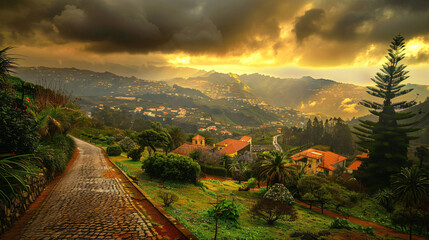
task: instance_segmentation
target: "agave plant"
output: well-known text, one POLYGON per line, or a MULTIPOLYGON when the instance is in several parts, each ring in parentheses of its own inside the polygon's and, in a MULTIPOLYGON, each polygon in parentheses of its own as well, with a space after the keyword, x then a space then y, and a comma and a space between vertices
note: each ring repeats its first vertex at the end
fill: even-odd
POLYGON ((14 195, 18 192, 15 190, 28 190, 26 186, 25 178, 32 175, 36 174, 38 169, 36 166, 38 165, 37 161, 33 161, 36 159, 33 154, 19 155, 3 154, 5 155, 0 155, 0 196, 5 204, 9 206, 11 202, 9 195, 14 195))

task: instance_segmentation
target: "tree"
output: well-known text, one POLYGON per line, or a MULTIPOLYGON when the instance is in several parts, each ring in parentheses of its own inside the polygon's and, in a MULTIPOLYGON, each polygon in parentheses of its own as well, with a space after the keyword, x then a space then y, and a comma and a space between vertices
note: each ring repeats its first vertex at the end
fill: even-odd
POLYGON ((293 161, 289 158, 295 150, 296 152, 296 148, 289 150, 283 155, 281 152, 274 150, 275 151, 265 152, 263 155, 264 160, 260 164, 259 170, 259 174, 261 178, 265 178, 267 182, 267 186, 270 187, 276 183, 280 183, 285 185, 286 181, 288 175, 290 175, 293 167, 287 164, 293 161))
POLYGON ((9 55, 7 52, 12 48, 8 47, 1 50, 0 51, 0 77, 2 81, 0 86, 3 86, 3 84, 9 76, 10 73, 12 73, 12 71, 11 69, 15 67, 15 59, 9 56, 9 55))
POLYGON ((235 159, 228 167, 228 169, 231 173, 234 179, 238 180, 240 182, 246 180, 246 175, 251 172, 251 167, 249 163, 247 161, 243 160, 235 159))
POLYGON ((401 90, 405 85, 400 83, 408 78, 405 65, 399 63, 404 57, 405 44, 404 39, 401 35, 397 35, 392 41, 386 57, 388 62, 384 64, 380 70, 372 80, 376 85, 375 87, 368 87, 368 93, 375 97, 383 99, 383 103, 364 100, 359 103, 369 109, 370 113, 378 117, 378 122, 367 120, 360 120, 360 123, 355 132, 359 139, 358 144, 363 152, 369 150, 369 158, 365 160, 358 170, 356 175, 359 180, 373 192, 388 187, 390 182, 390 177, 394 174, 400 172, 401 168, 407 165, 407 150, 410 140, 415 139, 407 134, 419 130, 411 126, 415 123, 400 123, 397 121, 409 119, 416 114, 406 111, 396 112, 395 110, 407 109, 417 103, 414 101, 407 101, 391 102, 395 98, 408 93, 413 89, 401 90))
POLYGON ((393 212, 394 208, 394 204, 395 204, 394 200, 394 195, 392 190, 388 188, 385 189, 381 190, 379 190, 374 196, 374 197, 382 207, 384 207, 389 213, 393 212))
POLYGON ((152 129, 146 130, 140 133, 137 137, 138 144, 142 147, 146 147, 147 146, 149 147, 154 151, 152 152, 156 152, 156 147, 161 148, 166 152, 168 152, 171 148, 171 137, 167 130, 168 129, 163 128, 161 124, 159 123, 153 123, 152 125, 152 129))
MULTIPOLYGON (((399 201, 403 203, 404 207, 408 210, 410 219, 413 219, 414 212, 413 210, 418 207, 422 204, 427 202, 429 194, 429 181, 428 176, 424 172, 417 168, 404 168, 399 174, 394 175, 392 184, 393 188, 393 192, 395 196, 399 201)), ((410 240, 412 239, 412 231, 413 223, 412 220, 409 224, 409 228, 410 240)))
POLYGON ((420 146, 416 148, 415 156, 419 159, 419 168, 423 168, 424 163, 429 161, 429 149, 427 147, 423 146, 420 146))
POLYGON ((251 214, 255 217, 264 219, 269 225, 273 225, 275 221, 281 219, 289 221, 294 221, 297 217, 297 212, 292 205, 279 201, 271 200, 273 199, 262 198, 253 206, 251 210, 251 214))
POLYGON ((182 145, 185 141, 186 136, 184 131, 179 127, 175 126, 170 126, 169 128, 168 126, 168 131, 171 137, 171 149, 175 149, 182 145))

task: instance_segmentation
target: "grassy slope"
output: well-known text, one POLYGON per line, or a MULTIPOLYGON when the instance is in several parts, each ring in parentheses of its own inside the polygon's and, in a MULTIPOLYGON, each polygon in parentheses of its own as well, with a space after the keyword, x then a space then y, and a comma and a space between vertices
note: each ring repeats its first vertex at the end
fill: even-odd
MULTIPOLYGON (((140 167, 142 163, 129 161, 123 156, 111 158, 116 161, 130 173, 139 177, 139 184, 145 192, 149 194, 155 201, 161 201, 157 196, 158 189, 167 188, 175 192, 179 197, 179 201, 165 209, 200 239, 209 239, 213 238, 214 232, 214 221, 207 217, 206 213, 208 209, 216 203, 217 197, 224 198, 233 199, 242 206, 242 212, 237 224, 220 223, 219 232, 219 238, 234 239, 287 239, 292 232, 299 231, 307 231, 316 233, 321 230, 328 230, 333 218, 313 212, 304 207, 296 205, 295 207, 298 212, 298 218, 295 222, 291 222, 279 220, 272 226, 267 225, 265 221, 253 218, 249 211, 260 195, 258 192, 240 192, 236 190, 241 186, 234 181, 228 181, 222 182, 215 180, 206 180, 200 181, 207 187, 200 187, 190 184, 182 184, 178 183, 162 182, 150 179, 143 175, 140 167)), ((346 233, 348 230, 331 230, 332 235, 338 235, 346 233)), ((358 232, 352 232, 355 234, 362 234, 358 232)))

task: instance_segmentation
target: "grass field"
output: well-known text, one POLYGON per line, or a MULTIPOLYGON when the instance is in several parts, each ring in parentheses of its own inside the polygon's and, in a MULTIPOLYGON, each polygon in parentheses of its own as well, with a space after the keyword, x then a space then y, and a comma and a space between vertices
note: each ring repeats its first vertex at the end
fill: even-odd
POLYGON ((306 232, 317 233, 323 230, 328 230, 330 234, 327 239, 370 239, 373 237, 358 231, 346 230, 333 230, 328 228, 334 218, 311 211, 304 207, 297 205, 294 206, 298 213, 298 219, 292 222, 279 220, 273 226, 269 226, 264 220, 256 219, 252 216, 249 210, 262 195, 262 192, 258 191, 243 192, 237 190, 241 185, 234 181, 222 181, 209 179, 200 181, 200 187, 193 184, 184 184, 172 182, 164 182, 148 178, 141 170, 141 162, 134 162, 123 156, 111 157, 111 159, 128 173, 138 177, 139 181, 139 185, 150 197, 156 201, 163 202, 157 196, 159 189, 169 189, 179 196, 179 200, 165 209, 195 235, 200 239, 213 239, 214 233, 214 220, 209 218, 207 214, 207 210, 216 203, 217 199, 230 199, 235 201, 240 206, 241 212, 237 223, 233 224, 229 222, 220 222, 218 235, 219 239, 291 239, 290 234, 297 232, 306 232))

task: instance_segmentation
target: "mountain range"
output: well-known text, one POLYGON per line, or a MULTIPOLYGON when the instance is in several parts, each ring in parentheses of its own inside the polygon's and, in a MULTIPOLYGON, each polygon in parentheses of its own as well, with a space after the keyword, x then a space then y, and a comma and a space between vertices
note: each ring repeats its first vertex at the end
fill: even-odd
MULTIPOLYGON (((327 79, 316 79, 309 76, 298 78, 279 78, 258 74, 247 74, 239 75, 231 73, 227 74, 213 71, 208 72, 189 68, 146 67, 147 71, 142 70, 138 76, 145 75, 149 81, 130 76, 126 77, 107 72, 102 73, 71 68, 24 67, 20 67, 15 70, 17 76, 31 82, 42 84, 52 88, 60 87, 78 96, 138 96, 144 94, 151 94, 166 93, 174 91, 185 91, 189 95, 199 98, 224 99, 232 99, 245 100, 249 102, 266 104, 279 107, 288 107, 309 114, 330 117, 340 117, 347 120, 368 114, 368 110, 357 103, 363 99, 378 101, 368 94, 365 87, 342 83, 327 79)), ((429 94, 429 85, 405 84, 405 89, 414 88, 412 92, 398 99, 424 101, 429 94)))

